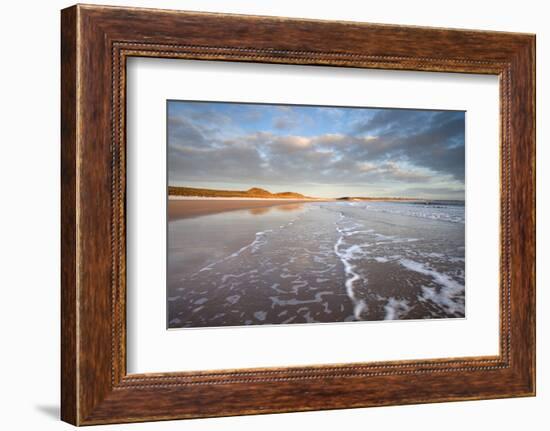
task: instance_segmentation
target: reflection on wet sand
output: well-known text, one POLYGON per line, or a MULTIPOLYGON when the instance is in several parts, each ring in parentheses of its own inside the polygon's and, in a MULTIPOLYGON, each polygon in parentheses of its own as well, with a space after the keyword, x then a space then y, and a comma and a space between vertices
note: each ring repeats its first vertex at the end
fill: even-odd
POLYGON ((275 210, 287 212, 295 211, 299 210, 303 208, 303 204, 299 203, 294 204, 282 204, 274 206, 269 207, 257 208, 253 208, 248 210, 250 214, 255 215, 262 215, 267 213, 271 211, 271 210, 275 210))
POLYGON ((264 208, 253 208, 248 210, 248 212, 252 215, 262 215, 268 213, 271 209, 271 207, 266 207, 264 208))
POLYGON ((167 204, 168 208, 168 217, 169 221, 196 217, 231 211, 248 210, 259 210, 249 213, 257 215, 265 214, 261 209, 268 209, 274 207, 280 208, 283 211, 293 211, 299 209, 301 204, 313 202, 322 202, 318 200, 278 199, 192 199, 169 199, 167 204))
POLYGON ((303 208, 303 204, 299 203, 295 203, 297 204, 294 204, 280 205, 275 208, 280 211, 295 211, 299 210, 303 208))

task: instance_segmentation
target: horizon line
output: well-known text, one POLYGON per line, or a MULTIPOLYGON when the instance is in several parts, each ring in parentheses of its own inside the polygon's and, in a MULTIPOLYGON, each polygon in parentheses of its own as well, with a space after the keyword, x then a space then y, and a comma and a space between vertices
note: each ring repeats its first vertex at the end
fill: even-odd
MULTIPOLYGON (((382 199, 421 200, 426 201, 435 200, 454 201, 465 202, 465 198, 446 198, 420 197, 400 196, 392 195, 394 196, 356 195, 323 196, 309 196, 302 193, 289 190, 281 192, 272 192, 264 187, 252 186, 245 189, 215 189, 207 187, 194 187, 179 185, 175 185, 167 184, 167 194, 170 195, 169 189, 170 187, 177 188, 183 188, 197 190, 203 190, 213 192, 236 192, 245 193, 255 189, 261 190, 273 195, 289 193, 300 194, 305 198, 314 199, 382 199)), ((184 194, 179 196, 185 196, 184 194)))

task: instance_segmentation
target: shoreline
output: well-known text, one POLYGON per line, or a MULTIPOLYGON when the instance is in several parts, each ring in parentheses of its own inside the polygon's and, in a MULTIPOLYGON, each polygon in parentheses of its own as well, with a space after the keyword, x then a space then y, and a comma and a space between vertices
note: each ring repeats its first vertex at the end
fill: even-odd
POLYGON ((319 202, 346 202, 350 203, 357 202, 379 202, 410 203, 423 202, 418 200, 411 200, 387 198, 351 199, 345 200, 330 198, 312 198, 308 199, 290 198, 272 198, 250 197, 210 197, 188 196, 168 196, 167 209, 167 213, 168 221, 198 217, 232 211, 245 210, 251 210, 278 206, 304 204, 319 202))
POLYGON ((194 201, 221 200, 250 201, 289 201, 294 202, 298 201, 303 202, 384 202, 402 202, 406 203, 415 202, 457 202, 464 203, 464 200, 450 200, 438 199, 394 197, 361 197, 339 198, 321 198, 309 197, 305 198, 277 197, 263 197, 243 196, 235 197, 213 196, 195 196, 191 195, 187 196, 181 195, 168 195, 168 201, 185 201, 190 200, 194 201))

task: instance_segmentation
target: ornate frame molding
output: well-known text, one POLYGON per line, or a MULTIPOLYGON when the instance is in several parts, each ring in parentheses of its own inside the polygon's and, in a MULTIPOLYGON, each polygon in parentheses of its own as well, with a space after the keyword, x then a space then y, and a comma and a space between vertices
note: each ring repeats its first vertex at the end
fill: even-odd
POLYGON ((383 405, 534 395, 534 251, 534 36, 515 34, 254 17, 79 5, 62 11, 62 358, 62 419, 74 424, 90 424, 383 405), (500 76, 501 132, 501 211, 500 352, 498 356, 257 369, 126 375, 125 197, 126 59, 131 56, 391 69, 493 74, 500 76), (251 390, 262 390, 267 394, 265 402, 246 398, 251 390), (202 31, 205 24, 218 26, 218 33, 202 31), (341 35, 334 43, 323 35, 330 33, 341 35), (307 34, 320 35, 319 42, 307 41, 307 34), (270 29, 257 36, 258 27, 270 29), (307 390, 308 400, 298 396, 307 390))

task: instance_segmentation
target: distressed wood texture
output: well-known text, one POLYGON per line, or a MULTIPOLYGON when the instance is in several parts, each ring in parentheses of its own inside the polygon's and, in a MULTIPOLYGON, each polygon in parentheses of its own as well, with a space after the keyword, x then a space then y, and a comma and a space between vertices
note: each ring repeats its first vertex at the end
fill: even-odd
POLYGON ((535 374, 535 39, 534 35, 229 15, 78 5, 62 11, 62 155, 62 419, 76 425, 373 406, 535 395, 535 374), (420 361, 345 364, 302 367, 127 375, 125 343, 125 90, 126 59, 130 56, 140 56, 212 60, 494 74, 500 76, 501 135, 501 219, 500 270, 500 352, 498 356, 435 359, 420 361))

